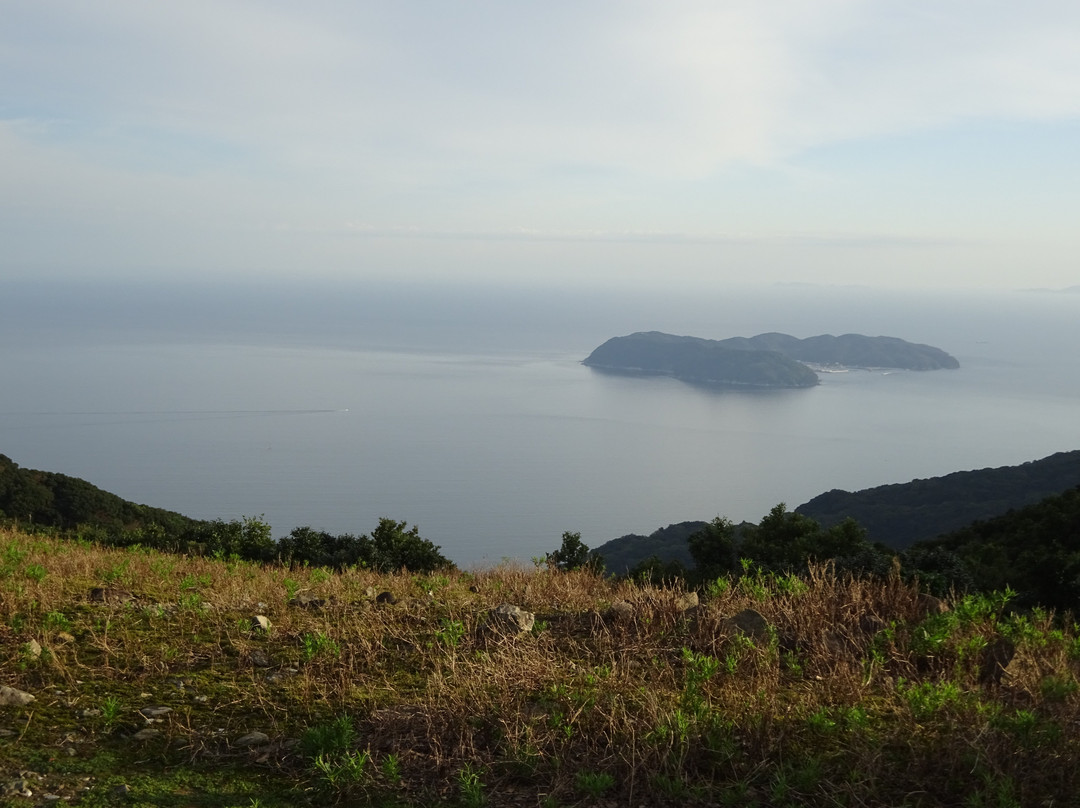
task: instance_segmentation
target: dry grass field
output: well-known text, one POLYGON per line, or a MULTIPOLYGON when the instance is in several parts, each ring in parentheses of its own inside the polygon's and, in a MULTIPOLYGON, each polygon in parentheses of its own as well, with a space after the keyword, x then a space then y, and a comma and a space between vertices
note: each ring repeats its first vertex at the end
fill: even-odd
POLYGON ((1070 617, 1009 611, 1007 594, 936 601, 899 579, 852 580, 818 567, 807 578, 754 573, 713 582, 702 591, 608 579, 594 573, 514 567, 417 575, 297 568, 106 547, 0 529, 0 686, 0 795, 0 803, 14 805, 251 806, 324 805, 588 806, 722 805, 739 806, 1067 806, 1080 794, 1080 633, 1070 617), (532 627, 497 621, 490 612, 505 603, 532 614, 532 627))

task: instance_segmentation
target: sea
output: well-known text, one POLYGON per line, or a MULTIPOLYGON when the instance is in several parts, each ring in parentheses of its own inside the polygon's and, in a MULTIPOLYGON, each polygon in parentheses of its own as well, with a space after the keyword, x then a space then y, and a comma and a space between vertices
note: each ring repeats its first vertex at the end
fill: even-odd
POLYGON ((129 500, 207 519, 264 518, 278 538, 303 524, 334 533, 367 533, 385 516, 411 524, 465 568, 536 558, 559 547, 563 531, 578 531, 588 546, 687 520, 758 520, 781 501, 792 508, 830 489, 856 490, 965 470, 1018 464, 1080 447, 1080 294, 1049 290, 920 292, 805 285, 741 286, 682 289, 325 281, 240 283, 23 281, 0 284, 0 451, 21 466, 77 476, 129 500), (894 336, 939 347, 958 358, 961 369, 924 372, 861 368, 823 374, 815 389, 757 391, 706 388, 663 377, 612 376, 583 367, 581 360, 609 337, 650 330, 718 339, 778 331, 800 336, 851 333, 894 336))

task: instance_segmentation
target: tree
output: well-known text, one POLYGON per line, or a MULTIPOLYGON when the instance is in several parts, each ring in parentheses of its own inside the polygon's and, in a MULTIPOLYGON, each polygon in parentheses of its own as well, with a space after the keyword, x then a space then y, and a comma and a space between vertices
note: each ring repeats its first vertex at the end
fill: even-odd
POLYGON ((739 569, 738 556, 735 543, 735 530, 733 525, 728 519, 718 516, 706 526, 688 538, 688 547, 696 565, 697 577, 702 581, 736 573, 739 569))
POLYGON ((816 520, 798 513, 787 511, 784 503, 780 503, 755 527, 748 529, 739 551, 740 555, 753 561, 762 568, 776 570, 802 569, 810 561, 818 561, 855 556, 870 548, 864 529, 849 519, 825 531, 816 520))
POLYGON ((420 537, 416 525, 409 529, 406 523, 387 518, 381 518, 377 527, 369 536, 359 538, 361 560, 373 569, 382 572, 391 572, 404 568, 411 572, 431 572, 441 568, 451 566, 451 562, 441 554, 439 547, 420 537))
POLYGON ((597 553, 591 552, 588 546, 582 542, 580 532, 565 531, 562 536, 562 544, 559 550, 548 553, 546 557, 548 565, 562 571, 568 571, 586 568, 598 571, 603 568, 603 558, 597 553))

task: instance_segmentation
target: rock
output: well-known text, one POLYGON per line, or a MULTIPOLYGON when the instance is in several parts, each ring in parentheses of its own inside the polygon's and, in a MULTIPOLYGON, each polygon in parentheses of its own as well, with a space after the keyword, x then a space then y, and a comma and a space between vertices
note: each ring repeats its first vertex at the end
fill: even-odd
POLYGON ((113 603, 124 603, 134 601, 135 597, 131 592, 121 589, 113 587, 96 587, 90 590, 89 597, 90 601, 113 603))
POLYGON ((259 731, 253 731, 238 738, 234 743, 236 746, 245 747, 253 747, 267 744, 270 740, 268 735, 259 731))
POLYGON ((102 715, 102 710, 97 708, 85 708, 77 712, 77 717, 84 719, 88 718, 97 717, 102 715))
POLYGON ((147 719, 159 718, 172 712, 172 708, 164 706, 143 707, 139 712, 147 719))
POLYGON ((760 613, 753 609, 745 609, 734 616, 725 620, 725 625, 748 636, 752 639, 757 640, 768 638, 770 631, 770 626, 768 622, 760 613))
POLYGON ((295 597, 290 601, 290 605, 298 606, 302 608, 307 608, 314 609, 323 607, 326 603, 325 599, 319 598, 309 591, 304 590, 297 593, 295 597))
POLYGON ((2 790, 3 796, 18 796, 29 797, 33 796, 33 792, 30 786, 30 782, 25 778, 19 777, 5 784, 2 790))
POLYGON ((266 675, 265 680, 269 683, 276 683, 281 681, 298 673, 298 669, 294 668, 287 668, 280 670, 271 672, 266 675))
POLYGON ((859 628, 862 633, 867 636, 872 636, 885 629, 888 628, 888 624, 885 620, 878 616, 873 614, 866 613, 859 616, 859 628))
POLYGON ((32 639, 24 644, 23 649, 26 655, 33 658, 40 658, 43 651, 42 647, 36 639, 32 639))
POLYGON ((120 784, 111 789, 111 795, 118 797, 124 797, 130 794, 132 789, 128 784, 120 784))
POLYGON ((132 737, 133 740, 140 742, 145 742, 156 738, 161 735, 161 731, 155 728, 147 727, 135 733, 132 737))
POLYGON ((920 619, 931 616, 945 613, 950 611, 949 606, 941 599, 926 593, 919 593, 916 600, 916 605, 920 619))
POLYGON ((0 686, 0 705, 13 706, 24 706, 36 700, 35 696, 20 690, 6 686, 0 686))
POLYGON ((979 657, 979 682, 983 685, 999 685, 1015 655, 1016 647, 1012 641, 1004 637, 999 636, 981 650, 979 657))
POLYGON ((272 622, 265 616, 260 614, 252 617, 251 620, 251 627, 252 631, 256 631, 269 632, 272 627, 272 622))
POLYGON ((628 622, 632 620, 634 616, 634 606, 626 600, 620 600, 612 603, 608 611, 609 617, 618 622, 628 622))
POLYGON ((75 637, 71 634, 65 631, 61 631, 56 634, 57 640, 66 644, 75 643, 75 637))
POLYGON ((505 636, 511 636, 531 631, 535 622, 535 615, 511 604, 502 604, 488 614, 487 626, 496 633, 505 636))
POLYGON ((391 591, 384 591, 379 593, 375 599, 377 603, 393 605, 399 601, 391 591))
POLYGON ((372 586, 368 586, 365 590, 365 596, 370 599, 375 598, 377 594, 377 590, 372 586))
POLYGON ((675 602, 676 609, 681 612, 686 612, 691 609, 696 608, 699 604, 699 597, 697 591, 691 591, 676 597, 675 602))
POLYGON ((271 666, 271 661, 268 655, 264 650, 256 648, 251 651, 249 657, 253 666, 260 668, 267 668, 271 666))

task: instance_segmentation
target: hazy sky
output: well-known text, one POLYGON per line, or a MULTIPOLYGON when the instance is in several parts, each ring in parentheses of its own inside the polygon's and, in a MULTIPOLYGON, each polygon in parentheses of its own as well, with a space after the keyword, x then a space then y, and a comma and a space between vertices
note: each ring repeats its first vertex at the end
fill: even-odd
POLYGON ((0 0, 0 277, 388 277, 642 284, 661 280, 706 286, 749 280, 913 286, 1063 287, 1080 281, 1080 2, 1032 0, 790 0, 619 2, 335 2, 83 0, 0 0))

